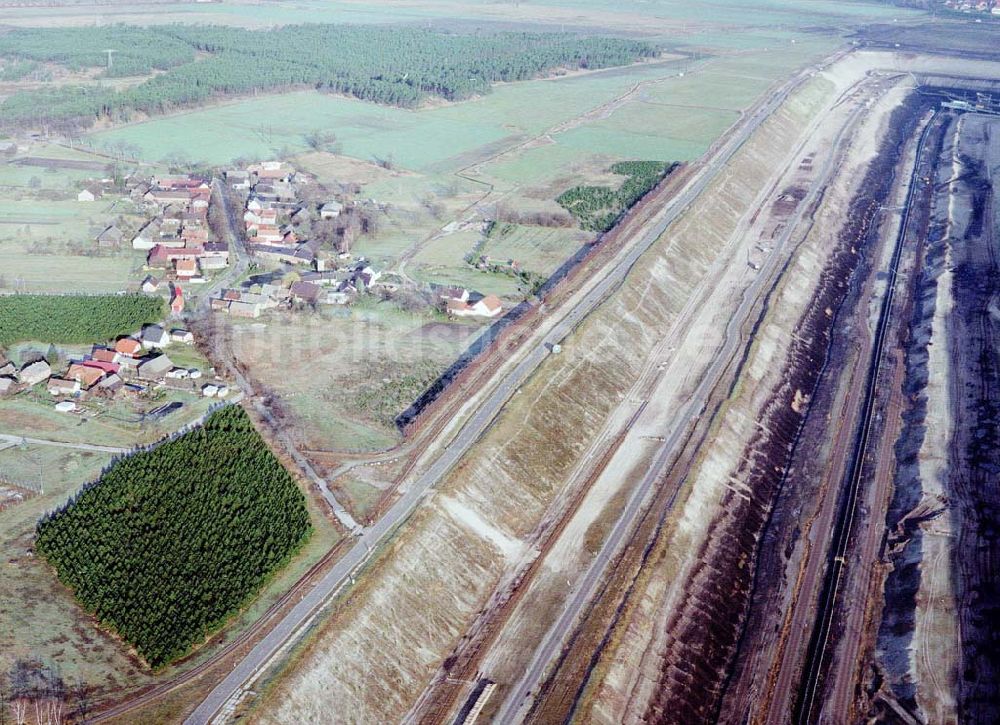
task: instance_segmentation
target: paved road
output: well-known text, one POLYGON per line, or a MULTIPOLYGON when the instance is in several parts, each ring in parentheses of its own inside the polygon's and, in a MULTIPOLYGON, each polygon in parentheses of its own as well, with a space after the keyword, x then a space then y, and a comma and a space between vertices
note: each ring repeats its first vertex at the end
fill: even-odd
POLYGON ((250 261, 248 254, 237 231, 238 226, 234 212, 229 203, 229 199, 219 179, 212 179, 212 185, 213 193, 217 198, 226 218, 226 238, 231 254, 230 265, 226 272, 216 278, 211 284, 204 287, 198 291, 199 298, 197 310, 201 313, 210 311, 211 298, 223 288, 228 287, 248 270, 250 261))
POLYGON ((185 725, 207 725, 225 704, 241 692, 244 686, 312 616, 334 594, 341 589, 354 570, 360 566, 389 534, 412 513, 423 497, 461 458, 490 425, 508 399, 528 378, 548 354, 551 345, 560 342, 622 282, 633 266, 669 226, 708 185, 759 125, 784 101, 794 84, 790 84, 760 105, 718 149, 707 163, 665 207, 657 220, 634 242, 631 250, 600 280, 532 347, 466 423, 440 457, 416 481, 402 489, 402 495, 377 523, 364 530, 357 542, 315 587, 286 616, 210 693, 185 721, 185 725))
POLYGON ((0 434, 0 441, 4 441, 12 445, 19 445, 23 443, 34 445, 40 445, 74 449, 97 452, 121 454, 127 453, 132 449, 126 448, 90 444, 82 443, 73 443, 19 436, 4 434, 0 434))
POLYGON ((320 476, 305 456, 301 454, 281 423, 273 419, 272 414, 261 401, 255 401, 255 407, 259 414, 269 421, 287 450, 299 466, 314 483, 338 520, 348 531, 358 535, 363 531, 361 526, 337 499, 329 487, 327 481, 320 476))

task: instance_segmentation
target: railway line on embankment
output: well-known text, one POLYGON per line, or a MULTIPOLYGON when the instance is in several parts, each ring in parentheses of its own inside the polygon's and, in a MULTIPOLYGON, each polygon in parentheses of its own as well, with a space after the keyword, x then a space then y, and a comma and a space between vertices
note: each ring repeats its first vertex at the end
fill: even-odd
POLYGON ((737 126, 718 142, 663 208, 641 219, 642 225, 623 249, 610 260, 610 272, 585 283, 568 300, 564 308, 550 311, 519 352, 521 358, 498 368, 501 376, 481 405, 471 412, 440 455, 417 478, 402 487, 400 497, 345 550, 342 546, 329 553, 273 605, 263 617, 204 662, 127 700, 114 703, 89 718, 95 722, 124 717, 223 666, 229 671, 185 722, 191 724, 212 722, 227 705, 232 706, 250 683, 291 643, 329 602, 350 583, 355 574, 418 506, 428 491, 439 481, 487 430, 510 396, 527 380, 550 353, 551 347, 571 332, 618 287, 635 264, 669 226, 703 192, 755 130, 783 104, 793 90, 816 69, 812 67, 770 92, 757 106, 746 113, 737 126), (227 668, 233 657, 241 657, 232 669, 227 668))

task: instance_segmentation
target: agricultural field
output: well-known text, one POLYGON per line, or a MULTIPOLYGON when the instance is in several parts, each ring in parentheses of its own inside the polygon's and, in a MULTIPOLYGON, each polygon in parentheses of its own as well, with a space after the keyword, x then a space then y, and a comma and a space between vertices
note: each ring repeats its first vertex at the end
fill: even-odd
POLYGON ((256 378, 278 398, 280 409, 288 412, 303 449, 325 451, 363 451, 387 448, 398 442, 400 436, 390 419, 404 410, 434 378, 448 367, 474 339, 478 325, 436 321, 425 312, 408 312, 391 303, 368 300, 351 307, 276 316, 268 322, 229 322, 235 358, 253 371, 256 378), (383 397, 395 400, 394 411, 372 403, 373 385, 383 397))
POLYGON ((500 223, 498 229, 484 242, 483 253, 499 260, 513 260, 519 262, 525 269, 545 275, 550 275, 566 260, 566 249, 581 248, 591 239, 589 234, 578 230, 562 228, 548 228, 517 224, 508 224, 500 223))
POLYGON ((119 291, 140 277, 143 258, 127 247, 117 250, 96 248, 95 236, 112 222, 129 228, 141 222, 132 204, 118 197, 106 197, 93 202, 78 202, 75 197, 87 180, 106 176, 107 159, 88 152, 52 143, 32 143, 15 157, 0 161, 0 292, 16 290, 29 292, 68 291, 91 293, 119 291))
MULTIPOLYGON (((472 246, 462 235, 441 234, 449 224, 489 213, 491 203, 529 211, 560 212, 553 200, 574 185, 609 183, 608 167, 621 160, 657 159, 667 162, 690 160, 700 155, 764 89, 791 69, 830 51, 837 42, 831 38, 804 36, 794 44, 690 60, 675 57, 635 66, 497 86, 489 95, 459 103, 403 109, 309 91, 256 97, 92 133, 84 140, 97 150, 123 144, 140 149, 144 160, 185 159, 190 162, 225 164, 237 158, 291 157, 327 185, 348 182, 361 186, 361 198, 371 198, 388 207, 378 235, 362 239, 354 249, 385 266, 412 257, 404 269, 413 280, 470 286, 485 293, 518 296, 517 283, 510 278, 487 279, 463 261, 472 246), (330 150, 316 152, 309 148, 309 136, 318 130, 334 134, 330 150)), ((545 254, 567 259, 580 248, 574 235, 560 235, 567 245, 545 254)), ((543 228, 533 232, 550 245, 554 238, 543 228)), ((558 266, 551 264, 533 271, 543 273, 558 266)))
POLYGON ((751 4, 728 0, 707 6, 678 0, 658 0, 654 3, 637 0, 548 0, 529 4, 496 3, 489 0, 445 0, 423 8, 405 0, 388 0, 383 3, 363 0, 332 4, 318 0, 306 0, 292 4, 260 3, 244 0, 224 4, 185 2, 112 7, 84 2, 57 7, 33 6, 5 8, 5 24, 24 26, 68 26, 93 24, 95 18, 138 24, 183 23, 205 23, 255 27, 265 27, 299 21, 306 13, 312 22, 360 23, 414 23, 444 27, 466 27, 490 21, 505 25, 591 28, 595 26, 623 33, 639 33, 691 44, 705 41, 715 44, 737 37, 744 45, 751 39, 775 33, 768 25, 799 29, 819 25, 836 27, 855 22, 909 17, 913 11, 870 2, 823 0, 762 0, 751 4), (727 36, 718 31, 725 28, 735 30, 727 36))

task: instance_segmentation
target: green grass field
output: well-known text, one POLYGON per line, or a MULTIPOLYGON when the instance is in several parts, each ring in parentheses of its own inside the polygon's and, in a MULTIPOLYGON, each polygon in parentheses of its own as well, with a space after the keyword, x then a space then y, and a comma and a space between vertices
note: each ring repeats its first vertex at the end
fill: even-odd
MULTIPOLYGON (((442 0, 425 9, 403 0, 392 0, 382 3, 366 0, 333 4, 319 0, 303 0, 294 4, 237 2, 212 4, 189 1, 165 4, 108 7, 82 4, 59 7, 17 7, 5 9, 5 22, 12 25, 71 25, 93 22, 95 16, 118 22, 145 24, 177 22, 188 23, 213 23, 255 27, 301 22, 306 15, 310 22, 377 23, 417 22, 449 27, 494 21, 501 23, 536 20, 552 25, 569 24, 587 29, 599 25, 614 31, 662 34, 675 27, 706 32, 728 26, 757 29, 768 24, 796 28, 912 16, 913 12, 872 2, 823 0, 755 0, 749 4, 728 0, 707 5, 676 0, 545 0, 529 5, 500 4, 490 0, 442 0)), ((713 43, 721 42, 713 35, 713 43)))
MULTIPOLYGON (((723 96, 714 91, 714 84, 729 85, 727 59, 717 57, 678 77, 690 64, 675 60, 554 79, 531 81, 498 87, 489 95, 458 104, 440 104, 416 110, 383 107, 361 101, 311 92, 299 92, 266 96, 173 115, 92 134, 87 138, 97 149, 120 141, 137 146, 148 160, 178 158, 222 164, 237 158, 305 152, 307 134, 320 129, 334 132, 344 154, 360 160, 391 159, 402 168, 423 173, 452 173, 479 163, 548 131, 558 144, 564 139, 573 151, 648 158, 669 154, 671 160, 686 160, 699 154, 738 116, 736 112, 777 77, 757 73, 739 79, 744 89, 743 104, 687 109, 684 113, 668 110, 631 117, 622 113, 635 105, 643 106, 647 94, 668 95, 673 84, 680 84, 681 94, 692 84, 699 85, 704 97, 723 96), (601 139, 589 147, 576 138, 581 130, 595 126, 617 134, 624 125, 635 137, 622 152, 601 139), (585 116, 627 94, 631 94, 623 106, 585 116)), ((829 41, 758 52, 779 57, 786 70, 833 47, 829 41)), ((754 69, 752 58, 740 59, 754 69)))
POLYGON ((554 229, 533 226, 515 225, 508 233, 491 237, 484 247, 483 252, 500 261, 511 259, 518 261, 526 270, 549 275, 566 260, 566 249, 581 248, 591 236, 573 229, 553 228, 554 229))
MULTIPOLYGON (((0 291, 14 290, 33 292, 58 291, 91 292, 118 291, 139 277, 144 258, 126 246, 119 250, 97 250, 95 235, 123 215, 127 225, 137 225, 139 221, 131 204, 118 198, 106 197, 94 202, 78 202, 75 196, 86 179, 102 175, 100 171, 22 166, 8 162, 0 164, 0 291)), ((98 158, 91 154, 53 144, 35 144, 22 155, 56 159, 93 161, 98 158)))
POLYGON ((435 365, 442 371, 463 351, 477 327, 466 325, 448 326, 452 335, 426 334, 427 314, 405 312, 392 304, 365 299, 349 309, 335 308, 311 314, 277 315, 268 321, 231 323, 235 357, 250 368, 258 380, 275 393, 296 421, 303 448, 317 450, 375 450, 390 446, 399 440, 397 432, 360 408, 357 395, 374 380, 392 380, 406 376, 417 366, 435 365))

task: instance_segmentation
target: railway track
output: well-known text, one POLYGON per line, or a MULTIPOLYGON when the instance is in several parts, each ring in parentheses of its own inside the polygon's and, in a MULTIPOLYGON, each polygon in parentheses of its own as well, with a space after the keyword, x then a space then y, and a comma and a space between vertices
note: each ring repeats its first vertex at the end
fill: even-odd
POLYGON ((912 204, 920 180, 918 172, 925 142, 934 125, 932 116, 922 131, 916 150, 916 161, 910 176, 904 211, 891 258, 886 289, 878 317, 865 387, 861 419, 852 452, 848 476, 831 541, 819 607, 808 646, 793 719, 794 723, 811 723, 822 677, 823 666, 846 569, 846 558, 857 510, 860 489, 862 484, 865 459, 875 422, 875 412, 882 359, 890 325, 892 309, 897 285, 898 268, 909 226, 912 204))
POLYGON ((120 717, 162 697, 190 682, 216 666, 227 657, 253 641, 255 637, 268 627, 284 608, 311 587, 316 576, 338 557, 342 548, 349 539, 343 539, 320 559, 286 592, 265 611, 263 615, 226 645, 213 654, 211 658, 193 667, 174 678, 153 687, 127 700, 102 709, 99 702, 96 707, 97 713, 87 716, 87 722, 94 723, 105 722, 120 717))

